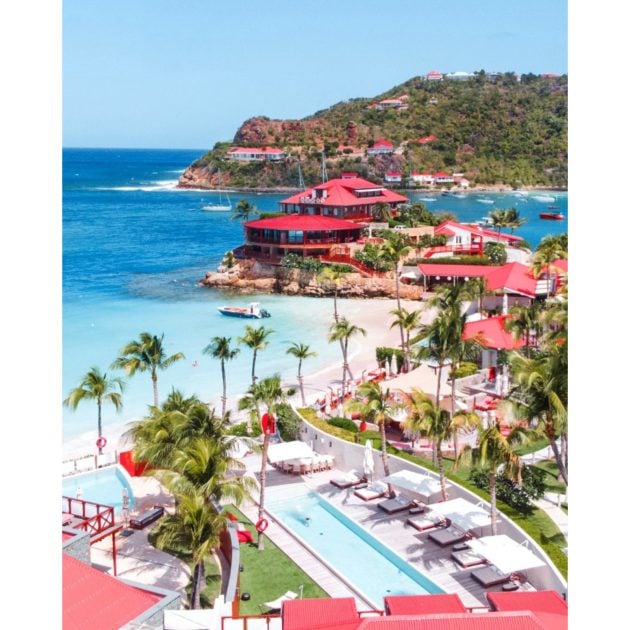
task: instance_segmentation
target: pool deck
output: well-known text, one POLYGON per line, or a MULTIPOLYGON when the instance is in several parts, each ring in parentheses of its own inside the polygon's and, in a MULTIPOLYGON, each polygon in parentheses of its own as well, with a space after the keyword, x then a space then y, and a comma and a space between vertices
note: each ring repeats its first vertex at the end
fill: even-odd
MULTIPOLYGON (((451 557, 452 547, 440 547, 428 538, 429 532, 419 532, 405 522, 409 515, 408 511, 393 515, 388 515, 377 507, 378 501, 366 502, 355 496, 352 489, 342 490, 332 485, 329 480, 340 475, 337 469, 301 476, 282 473, 270 467, 267 472, 267 487, 272 488, 288 487, 295 484, 304 485, 317 492, 350 518, 362 526, 372 535, 422 573, 445 592, 457 594, 467 608, 488 608, 488 602, 484 593, 491 591, 501 591, 501 585, 486 588, 471 577, 471 572, 480 567, 461 568, 451 557)), ((270 518, 267 533, 274 542, 298 564, 333 597, 355 596, 359 610, 368 610, 372 608, 369 603, 362 601, 359 596, 295 538, 270 518), (321 581, 326 573, 328 581, 321 581)), ((252 521, 257 520, 257 505, 243 510, 252 521)), ((259 457, 249 458, 248 468, 252 473, 256 468, 254 463, 259 457)))

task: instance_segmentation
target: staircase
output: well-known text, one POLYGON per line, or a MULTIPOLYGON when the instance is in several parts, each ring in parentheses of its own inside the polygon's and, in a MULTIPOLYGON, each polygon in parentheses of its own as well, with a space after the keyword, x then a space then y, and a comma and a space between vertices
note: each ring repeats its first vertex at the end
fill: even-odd
POLYGON ((384 277, 385 273, 376 271, 350 256, 338 254, 328 254, 319 256, 319 260, 326 263, 334 263, 347 265, 355 269, 364 277, 384 277))

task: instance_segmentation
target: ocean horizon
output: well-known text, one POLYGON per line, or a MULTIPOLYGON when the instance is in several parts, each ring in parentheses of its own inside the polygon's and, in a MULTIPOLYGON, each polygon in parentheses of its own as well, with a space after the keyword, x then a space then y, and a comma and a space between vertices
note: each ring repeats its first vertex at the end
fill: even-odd
MULTIPOLYGON (((283 378, 295 380, 297 361, 285 351, 292 341, 308 343, 319 355, 303 364, 304 373, 315 372, 340 361, 338 346, 327 343, 326 336, 332 315, 332 299, 277 295, 243 295, 197 286, 197 282, 217 267, 225 253, 242 243, 242 226, 231 219, 229 213, 203 212, 202 205, 219 201, 218 192, 175 188, 180 175, 189 164, 207 152, 203 149, 64 148, 63 157, 62 388, 61 401, 92 366, 124 378, 128 386, 123 396, 123 413, 116 414, 112 405, 103 405, 103 427, 143 416, 153 400, 149 374, 126 377, 122 371, 109 369, 121 348, 144 331, 163 336, 167 353, 182 351, 187 357, 158 375, 159 398, 163 400, 174 387, 218 405, 221 387, 220 363, 201 353, 214 336, 231 336, 234 344, 247 323, 273 328, 268 347, 258 355, 257 373, 260 378, 278 372, 283 378), (216 308, 223 305, 246 305, 255 300, 273 314, 269 320, 242 320, 221 316, 216 308)), ((520 195, 512 193, 468 192, 462 198, 416 191, 408 195, 413 202, 423 199, 430 211, 451 211, 462 221, 478 221, 494 207, 516 207, 528 223, 514 231, 535 247, 544 235, 567 232, 568 194, 560 192, 520 195), (537 219, 549 202, 534 199, 551 195, 565 217, 565 221, 547 222, 537 219)), ((96 428, 96 404, 85 400, 74 412, 62 406, 63 440, 71 439, 96 428)), ((249 384, 251 376, 251 352, 242 347, 238 358, 228 364, 228 397, 233 404, 249 384)), ((264 212, 278 211, 278 203, 286 194, 236 192, 231 203, 244 198, 264 212)))

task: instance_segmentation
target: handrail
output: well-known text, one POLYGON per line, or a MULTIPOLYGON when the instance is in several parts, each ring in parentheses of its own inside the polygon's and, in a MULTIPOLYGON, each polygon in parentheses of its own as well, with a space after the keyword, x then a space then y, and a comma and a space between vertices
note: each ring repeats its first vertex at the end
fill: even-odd
POLYGON ((338 254, 327 254, 319 256, 319 259, 323 262, 328 262, 344 264, 354 267, 361 273, 370 277, 375 276, 380 277, 384 276, 384 272, 379 272, 362 263, 356 259, 349 256, 338 254))

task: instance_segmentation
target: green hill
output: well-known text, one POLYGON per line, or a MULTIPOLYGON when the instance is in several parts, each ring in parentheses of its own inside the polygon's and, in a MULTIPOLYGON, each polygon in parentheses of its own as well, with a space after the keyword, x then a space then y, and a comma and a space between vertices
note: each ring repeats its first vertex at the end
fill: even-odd
POLYGON ((519 81, 513 73, 490 76, 481 71, 468 81, 430 81, 416 77, 373 98, 358 98, 338 103, 301 120, 275 120, 257 116, 243 123, 231 143, 220 143, 192 165, 180 180, 180 185, 213 187, 220 184, 232 187, 253 188, 298 187, 298 159, 307 185, 320 182, 321 151, 324 147, 329 179, 349 170, 374 181, 381 181, 387 170, 401 171, 404 177, 413 171, 432 172, 439 170, 464 173, 473 185, 549 186, 567 187, 567 76, 522 75, 519 81), (226 158, 226 152, 233 146, 261 147, 271 146, 283 149, 290 156, 278 165, 267 162, 240 163, 226 158), (397 151, 391 156, 367 156, 366 149, 380 139, 387 139, 395 145, 397 151), (377 109, 380 100, 401 98, 403 108, 377 109), (422 144, 416 139, 433 135, 435 139, 422 144), (218 168, 221 172, 220 182, 216 177, 218 168))

